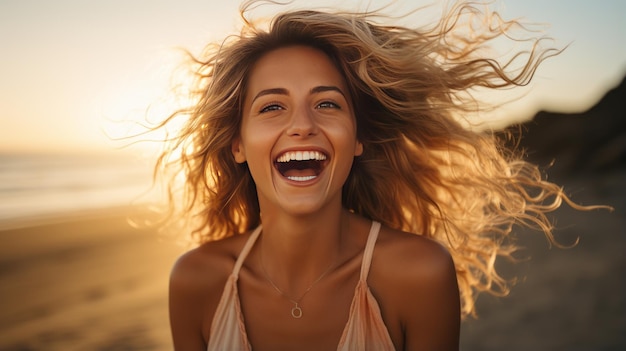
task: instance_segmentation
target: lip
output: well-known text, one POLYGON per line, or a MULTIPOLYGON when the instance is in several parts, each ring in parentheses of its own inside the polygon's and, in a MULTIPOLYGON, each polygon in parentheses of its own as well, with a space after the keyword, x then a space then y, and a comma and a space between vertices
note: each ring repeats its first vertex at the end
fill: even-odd
MULTIPOLYGON (((327 167, 331 157, 329 152, 323 148, 311 146, 300 146, 300 147, 284 149, 276 153, 272 158, 273 167, 278 177, 289 184, 297 186, 307 186, 316 183, 327 167), (279 165, 283 162, 278 162, 278 159, 289 153, 300 153, 304 155, 308 155, 310 160, 314 153, 315 155, 324 157, 326 159, 314 161, 317 162, 321 162, 321 166, 318 172, 314 176, 310 175, 301 177, 301 179, 294 179, 286 176, 281 171, 279 165), (312 177, 309 179, 302 179, 302 178, 312 177)), ((307 162, 303 160, 299 162, 307 162)), ((316 157, 312 159, 318 158, 316 157)))

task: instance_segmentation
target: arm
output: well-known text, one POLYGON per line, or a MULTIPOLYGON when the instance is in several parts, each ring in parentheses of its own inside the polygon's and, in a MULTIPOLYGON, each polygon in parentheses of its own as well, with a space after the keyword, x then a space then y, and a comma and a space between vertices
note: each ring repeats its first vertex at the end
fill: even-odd
POLYGON ((207 349, 202 333, 202 322, 203 300, 202 295, 206 292, 202 285, 202 280, 198 279, 198 267, 189 253, 179 258, 171 273, 169 289, 169 306, 170 324, 174 347, 174 350, 181 351, 203 351, 207 349))
POLYGON ((407 312, 402 318, 405 329, 405 350, 458 350, 459 346, 460 322, 460 300, 454 264, 449 253, 436 243, 430 243, 428 250, 419 250, 420 257, 410 269, 410 274, 413 276, 403 299, 405 306, 403 310, 407 312))

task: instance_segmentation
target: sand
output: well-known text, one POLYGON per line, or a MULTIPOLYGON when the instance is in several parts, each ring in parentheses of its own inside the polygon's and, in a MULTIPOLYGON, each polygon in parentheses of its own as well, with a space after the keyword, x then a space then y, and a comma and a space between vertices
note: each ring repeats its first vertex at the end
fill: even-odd
POLYGON ((111 209, 97 213, 68 214, 59 218, 36 221, 34 225, 0 232, 0 277, 2 284, 0 292, 1 309, 0 318, 0 350, 169 350, 171 346, 167 316, 167 280, 170 267, 182 249, 151 230, 136 230, 127 223, 127 218, 132 209, 111 209))
MULTIPOLYGON (((153 230, 131 228, 125 219, 134 209, 109 209, 97 212, 68 214, 51 218, 0 224, 0 350, 171 350, 171 345, 167 315, 167 281, 170 267, 183 249, 170 239, 160 236, 153 230)), ((626 170, 602 174, 578 176, 564 180, 576 200, 585 203, 605 203, 616 207, 616 212, 598 211, 582 213, 564 209, 556 212, 561 242, 568 243, 579 237, 581 243, 570 249, 548 248, 546 240, 539 234, 519 231, 520 243, 527 248, 522 254, 533 258, 515 265, 502 265, 507 275, 522 278, 508 298, 481 297, 478 302, 479 319, 469 319, 462 324, 461 350, 626 350, 626 239, 625 222, 626 192, 622 182, 626 177, 626 170)))
POLYGON ((626 169, 607 173, 577 176, 564 179, 565 189, 570 191, 574 199, 583 204, 608 204, 616 209, 612 212, 601 210, 581 213, 568 208, 562 208, 555 213, 558 239, 565 244, 570 243, 579 238, 579 244, 569 249, 549 248, 545 238, 536 232, 518 231, 519 243, 527 248, 519 254, 531 258, 514 265, 508 264, 502 265, 507 275, 519 277, 519 281, 508 297, 499 298, 483 295, 478 300, 479 319, 468 319, 462 326, 462 349, 469 350, 626 350, 626 188, 624 184, 626 169))

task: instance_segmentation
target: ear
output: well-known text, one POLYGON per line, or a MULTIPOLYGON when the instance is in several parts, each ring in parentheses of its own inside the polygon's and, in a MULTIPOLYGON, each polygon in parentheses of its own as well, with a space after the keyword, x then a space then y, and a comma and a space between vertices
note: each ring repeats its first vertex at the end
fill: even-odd
POLYGON ((238 163, 242 163, 246 162, 245 150, 244 150, 243 146, 239 137, 238 137, 233 140, 231 147, 231 150, 235 160, 238 163))
POLYGON ((361 156, 363 153, 363 145, 358 139, 355 146, 355 151, 354 156, 361 156))

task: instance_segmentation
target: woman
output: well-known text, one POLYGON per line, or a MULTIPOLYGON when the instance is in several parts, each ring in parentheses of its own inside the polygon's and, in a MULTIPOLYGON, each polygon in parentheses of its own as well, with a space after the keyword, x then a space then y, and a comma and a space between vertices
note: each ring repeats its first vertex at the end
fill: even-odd
POLYGON ((545 212, 556 209, 566 197, 556 185, 542 180, 537 168, 504 149, 493 134, 465 129, 458 119, 478 107, 465 93, 476 87, 501 88, 526 84, 543 59, 556 51, 531 51, 522 67, 512 76, 495 60, 477 54, 514 24, 460 3, 443 18, 438 27, 424 31, 373 23, 373 14, 294 11, 275 16, 266 32, 247 20, 241 35, 209 48, 203 58, 197 59, 196 100, 191 108, 178 112, 190 118, 158 163, 171 173, 172 194, 181 173, 185 177, 182 213, 193 222, 198 246, 181 257, 172 271, 170 290, 170 318, 176 350, 331 350, 458 350, 460 316, 474 313, 474 297, 478 292, 507 293, 507 283, 493 270, 496 256, 509 256, 516 248, 507 242, 514 223, 539 227, 553 240, 545 212), (457 30, 465 18, 481 18, 484 26, 471 32, 457 30))

